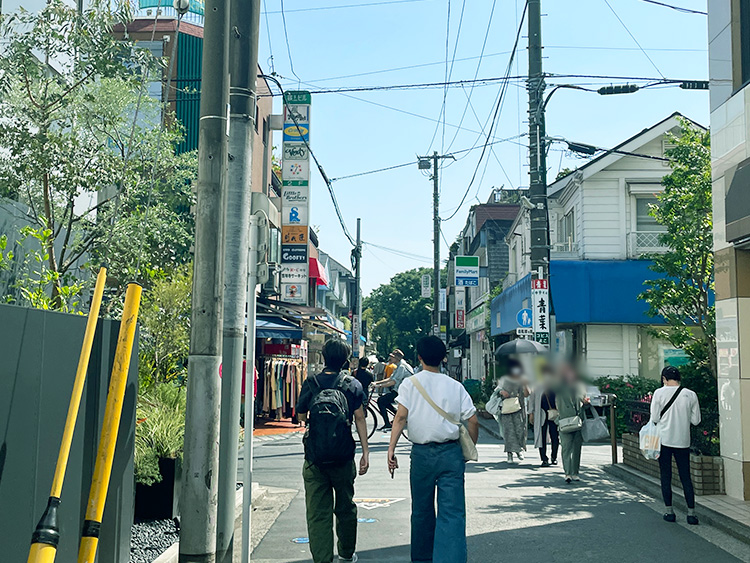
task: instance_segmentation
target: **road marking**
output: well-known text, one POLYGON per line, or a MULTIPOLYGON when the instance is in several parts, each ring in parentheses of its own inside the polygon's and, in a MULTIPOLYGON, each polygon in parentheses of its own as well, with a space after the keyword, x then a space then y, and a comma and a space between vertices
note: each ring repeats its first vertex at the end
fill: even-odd
POLYGON ((358 507, 368 510, 379 508, 388 507, 397 502, 405 500, 404 498, 364 498, 360 499, 354 499, 354 501, 358 507))

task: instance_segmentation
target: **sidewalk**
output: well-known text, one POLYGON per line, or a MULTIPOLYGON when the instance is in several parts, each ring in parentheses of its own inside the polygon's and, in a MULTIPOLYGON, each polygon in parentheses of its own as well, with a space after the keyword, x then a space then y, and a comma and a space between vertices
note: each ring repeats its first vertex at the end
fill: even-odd
POLYGON ((303 432, 305 428, 301 425, 292 423, 292 419, 283 419, 278 421, 266 419, 257 419, 255 422, 255 426, 253 432, 253 436, 266 436, 284 434, 296 432, 303 432))
MULTIPOLYGON (((696 496, 696 513, 702 523, 708 524, 744 543, 750 545, 750 502, 740 500, 724 495, 710 495, 706 496, 696 496)), ((650 476, 643 474, 628 466, 621 464, 604 466, 603 469, 609 474, 617 477, 623 481, 642 490, 657 500, 661 502, 661 486, 659 480, 650 476)), ((687 508, 682 490, 673 485, 673 504, 680 510, 685 511, 687 508)))

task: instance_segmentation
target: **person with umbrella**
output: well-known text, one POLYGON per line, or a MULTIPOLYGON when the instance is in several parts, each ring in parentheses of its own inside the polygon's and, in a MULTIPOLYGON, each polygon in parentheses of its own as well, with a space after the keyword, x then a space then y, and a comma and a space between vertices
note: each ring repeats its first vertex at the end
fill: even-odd
POLYGON ((526 397, 530 396, 530 392, 521 363, 514 359, 508 359, 507 364, 507 375, 501 377, 492 396, 500 399, 500 406, 498 416, 508 461, 512 464, 514 453, 519 461, 524 459, 523 453, 526 449, 527 431, 526 397))

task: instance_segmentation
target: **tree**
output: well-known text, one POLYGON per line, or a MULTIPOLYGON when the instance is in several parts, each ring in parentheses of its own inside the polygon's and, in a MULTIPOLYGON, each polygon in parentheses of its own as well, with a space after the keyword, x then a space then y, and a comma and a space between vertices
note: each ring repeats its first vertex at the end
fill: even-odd
POLYGON ((51 308, 64 309, 63 288, 81 277, 80 267, 89 258, 94 266, 107 261, 113 279, 123 282, 134 278, 138 264, 147 279, 151 270, 168 269, 188 260, 192 234, 190 179, 195 176, 195 154, 176 155, 174 149, 182 134, 179 124, 169 118, 162 130, 162 107, 146 93, 148 79, 161 79, 164 64, 146 50, 115 38, 111 33, 114 23, 128 20, 127 2, 118 12, 96 2, 82 14, 58 0, 51 0, 42 11, 33 14, 23 10, 0 20, 0 33, 5 42, 0 68, 0 195, 25 203, 44 262, 38 265, 40 279, 48 280, 51 308))
POLYGON ((670 136, 675 146, 666 152, 672 172, 663 178, 664 190, 649 213, 667 230, 660 237, 660 242, 668 248, 666 252, 649 256, 653 263, 651 269, 664 277, 644 282, 649 288, 639 296, 649 304, 648 314, 653 317, 661 316, 666 322, 666 328, 655 330, 657 335, 667 340, 674 346, 683 349, 697 366, 704 366, 716 377, 715 311, 711 303, 714 288, 710 142, 710 133, 683 121, 680 136, 670 136))
POLYGON ((409 360, 416 361, 416 342, 419 338, 430 334, 432 298, 421 298, 421 279, 424 274, 432 274, 431 268, 419 268, 396 274, 388 283, 376 288, 363 302, 364 316, 370 328, 370 335, 376 342, 379 355, 385 357, 395 348, 400 348, 409 360))

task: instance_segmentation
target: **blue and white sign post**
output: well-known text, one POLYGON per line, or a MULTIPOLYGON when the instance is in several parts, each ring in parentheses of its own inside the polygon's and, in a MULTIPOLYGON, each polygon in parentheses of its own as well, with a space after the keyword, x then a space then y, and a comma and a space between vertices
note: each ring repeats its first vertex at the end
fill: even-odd
POLYGON ((533 323, 533 314, 531 308, 525 308, 520 310, 517 314, 517 323, 519 327, 524 328, 528 328, 532 327, 533 323))

